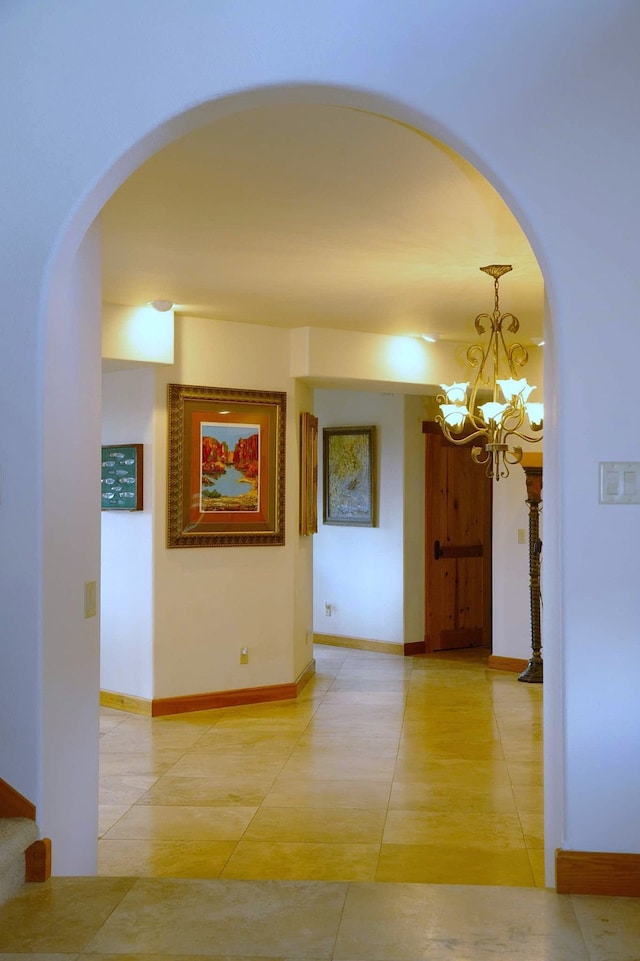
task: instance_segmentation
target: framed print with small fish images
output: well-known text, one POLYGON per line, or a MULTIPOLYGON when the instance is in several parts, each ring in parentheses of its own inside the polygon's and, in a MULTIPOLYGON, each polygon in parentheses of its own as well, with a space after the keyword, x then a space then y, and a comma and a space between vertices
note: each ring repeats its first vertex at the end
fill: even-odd
POLYGON ((138 511, 143 510, 143 444, 130 444, 128 445, 110 445, 102 446, 101 485, 101 510, 138 511))
POLYGON ((376 428, 372 426, 323 428, 323 519, 325 524, 376 527, 376 428))
POLYGON ((190 547, 258 546, 283 545, 285 536, 285 467, 286 393, 170 384, 168 388, 168 515, 167 546, 171 548, 190 547))

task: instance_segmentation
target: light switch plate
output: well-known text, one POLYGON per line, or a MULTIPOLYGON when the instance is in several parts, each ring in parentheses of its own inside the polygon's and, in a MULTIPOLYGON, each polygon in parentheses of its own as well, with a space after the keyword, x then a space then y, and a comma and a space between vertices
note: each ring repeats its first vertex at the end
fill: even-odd
POLYGON ((600 462, 600 484, 599 501, 603 504, 640 504, 640 462, 600 462))

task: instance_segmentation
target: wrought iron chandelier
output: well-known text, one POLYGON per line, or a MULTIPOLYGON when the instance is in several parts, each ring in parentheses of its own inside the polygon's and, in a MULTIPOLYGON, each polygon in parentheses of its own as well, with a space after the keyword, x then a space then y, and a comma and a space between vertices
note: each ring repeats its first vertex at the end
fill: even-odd
POLYGON ((511 265, 490 265, 480 269, 494 278, 494 309, 491 314, 481 313, 475 318, 475 327, 479 335, 485 334, 485 324, 491 325, 488 345, 474 344, 467 349, 467 360, 471 368, 478 369, 472 387, 469 382, 439 385, 445 393, 436 397, 442 413, 435 418, 448 440, 458 445, 479 441, 471 450, 472 459, 477 463, 486 466, 486 474, 498 481, 509 474, 509 467, 521 463, 523 448, 512 443, 514 439, 535 442, 541 440, 543 423, 543 403, 529 401, 529 397, 536 388, 529 385, 524 377, 518 379, 518 368, 524 367, 528 360, 528 352, 522 344, 514 343, 508 346, 503 335, 503 324, 508 324, 507 331, 514 334, 519 330, 519 320, 511 313, 500 314, 499 301, 499 278, 513 269, 511 265), (492 400, 477 404, 479 391, 492 391, 492 400), (526 432, 529 428, 533 435, 526 432))

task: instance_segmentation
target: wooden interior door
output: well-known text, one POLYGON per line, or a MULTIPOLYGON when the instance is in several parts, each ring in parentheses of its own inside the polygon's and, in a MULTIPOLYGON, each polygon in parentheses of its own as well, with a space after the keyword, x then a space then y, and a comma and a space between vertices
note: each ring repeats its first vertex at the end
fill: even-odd
POLYGON ((447 441, 437 424, 425 423, 423 427, 426 442, 425 517, 425 645, 428 652, 470 647, 491 647, 491 548, 492 480, 486 477, 485 468, 473 463, 470 446, 456 446, 447 441))

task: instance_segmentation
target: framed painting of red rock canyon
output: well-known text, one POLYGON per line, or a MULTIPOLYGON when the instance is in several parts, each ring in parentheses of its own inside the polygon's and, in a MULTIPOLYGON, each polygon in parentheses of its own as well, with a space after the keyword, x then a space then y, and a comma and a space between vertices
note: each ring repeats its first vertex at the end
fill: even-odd
POLYGON ((286 393, 169 384, 168 389, 168 509, 167 546, 171 548, 236 546, 283 545, 285 536, 285 457, 286 393))

